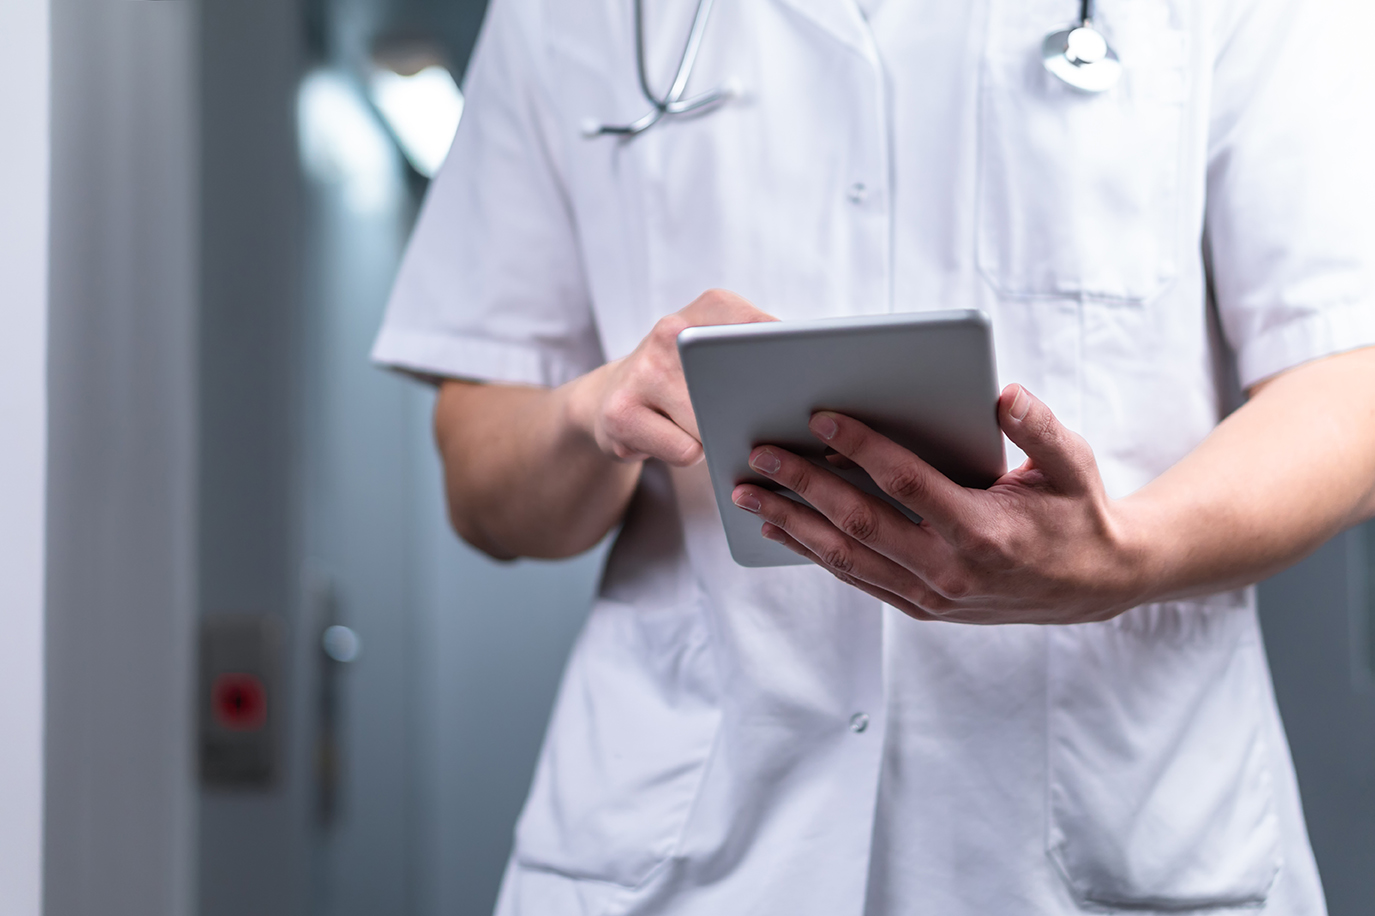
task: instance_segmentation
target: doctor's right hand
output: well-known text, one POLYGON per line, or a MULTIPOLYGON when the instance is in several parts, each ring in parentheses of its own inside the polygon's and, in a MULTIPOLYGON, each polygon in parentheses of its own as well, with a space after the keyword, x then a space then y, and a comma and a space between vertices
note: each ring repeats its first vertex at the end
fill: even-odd
POLYGON ((736 294, 720 290, 710 290, 680 311, 663 317, 630 355, 608 363, 570 383, 568 407, 573 424, 592 438, 604 453, 620 461, 635 462, 654 457, 672 466, 685 467, 702 460, 702 447, 677 348, 677 335, 687 327, 758 322, 776 320, 736 294))

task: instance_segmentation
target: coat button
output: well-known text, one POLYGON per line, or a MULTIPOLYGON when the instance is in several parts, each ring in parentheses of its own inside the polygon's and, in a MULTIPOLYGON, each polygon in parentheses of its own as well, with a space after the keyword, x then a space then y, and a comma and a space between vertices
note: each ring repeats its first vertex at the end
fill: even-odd
POLYGON ((849 721, 849 726, 851 731, 858 734, 863 732, 867 729, 869 722, 869 716, 865 713, 860 712, 853 714, 849 721))
POLYGON ((864 203, 868 196, 868 190, 865 184, 861 182, 856 182, 849 187, 847 195, 850 201, 856 205, 864 203))

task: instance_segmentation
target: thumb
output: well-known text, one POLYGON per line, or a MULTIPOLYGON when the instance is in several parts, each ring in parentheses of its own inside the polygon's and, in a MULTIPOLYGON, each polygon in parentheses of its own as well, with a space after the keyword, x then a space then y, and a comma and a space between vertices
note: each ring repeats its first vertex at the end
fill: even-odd
POLYGON ((1057 484, 1066 485, 1084 481, 1094 465, 1093 453, 1082 438, 1065 427, 1045 404, 1019 384, 1010 384, 1002 391, 998 404, 999 423, 1006 436, 1027 455, 1033 465, 1057 484))

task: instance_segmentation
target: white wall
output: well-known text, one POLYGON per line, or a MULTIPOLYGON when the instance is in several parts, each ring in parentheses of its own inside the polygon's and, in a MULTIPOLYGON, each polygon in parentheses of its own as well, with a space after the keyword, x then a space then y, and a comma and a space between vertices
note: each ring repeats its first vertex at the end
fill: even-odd
POLYGON ((44 0, 0 3, 0 173, 0 314, 5 325, 0 337, 0 669, 4 678, 0 691, 0 835, 0 896, 6 916, 36 916, 40 912, 42 829, 44 500, 45 489, 46 403, 48 119, 48 3, 44 0))

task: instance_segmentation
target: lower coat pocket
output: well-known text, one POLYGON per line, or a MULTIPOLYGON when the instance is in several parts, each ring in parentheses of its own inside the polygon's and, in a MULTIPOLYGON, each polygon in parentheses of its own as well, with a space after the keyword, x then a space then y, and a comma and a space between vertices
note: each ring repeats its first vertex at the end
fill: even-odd
POLYGON ((717 735, 721 717, 703 611, 697 604, 665 608, 646 608, 603 599, 598 602, 569 662, 528 801, 516 829, 515 859, 523 866, 581 879, 635 887, 647 880, 675 849, 694 802, 717 735))
POLYGON ((1279 826, 1273 804, 1266 733, 1265 668, 1254 612, 1248 608, 1174 603, 1137 608, 1111 622, 1054 629, 1048 633, 1049 851, 1078 900, 1104 907, 1188 910, 1254 905, 1264 902, 1281 865, 1279 826))

